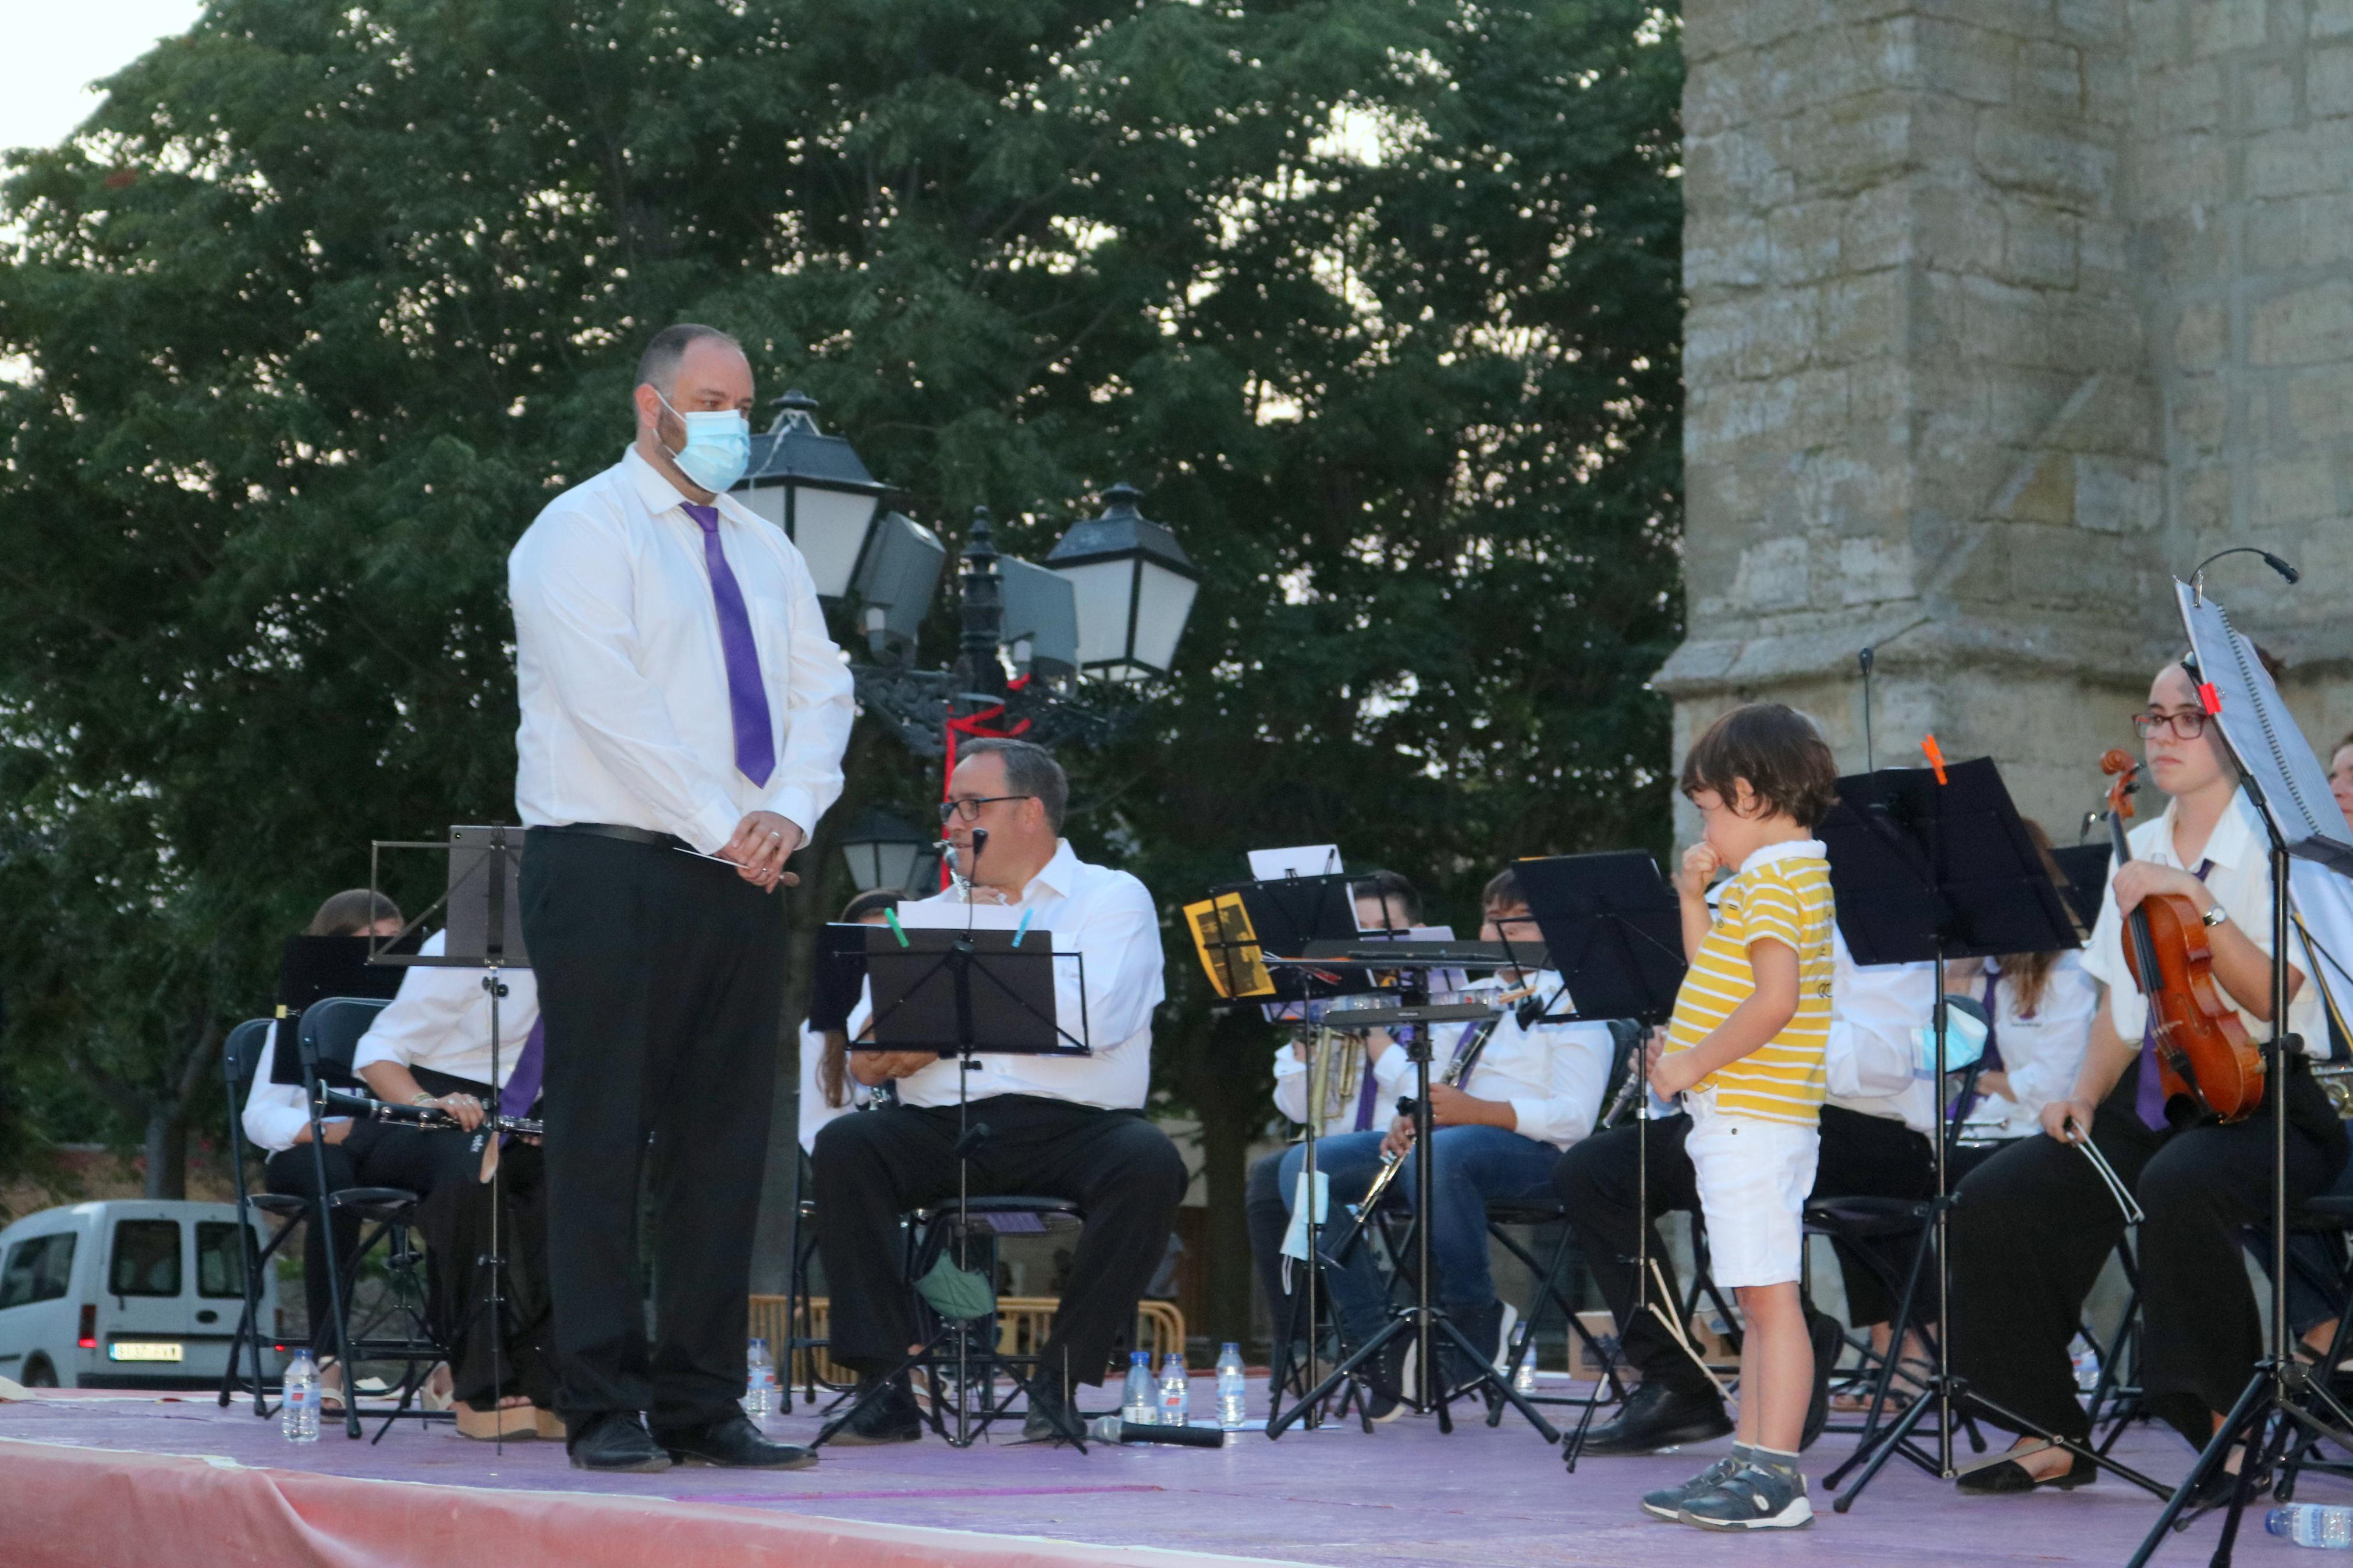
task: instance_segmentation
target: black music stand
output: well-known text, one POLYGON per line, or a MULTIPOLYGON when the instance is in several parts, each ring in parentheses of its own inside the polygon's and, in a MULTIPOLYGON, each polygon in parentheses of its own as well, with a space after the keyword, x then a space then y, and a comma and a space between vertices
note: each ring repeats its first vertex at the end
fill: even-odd
MULTIPOLYGON (((2318 762, 2284 707, 2253 643, 2233 630, 2221 606, 2202 595, 2202 573, 2189 584, 2175 584, 2177 605, 2191 644, 2189 665, 2204 710, 2216 720, 2227 754, 2268 836, 2272 889, 2271 1037, 2263 1044, 2273 1135, 2272 1341, 2242 1393, 2130 1560, 2130 1568, 2143 1568, 2205 1479, 2242 1438, 2245 1455, 2211 1563, 2227 1565, 2258 1472, 2274 1468, 2293 1434, 2353 1447, 2353 1415, 2334 1396, 2326 1370, 2316 1376, 2293 1355, 2286 1305, 2287 1258, 2285 1059, 2302 1042, 2288 1027, 2292 856, 2353 876, 2353 847, 2318 762), (2335 1425, 2315 1414, 2314 1405, 2324 1407, 2335 1425)), ((2316 973, 2306 984, 2326 984, 2316 973)))
MULTIPOLYGON (((1614 851, 1520 861, 1514 868, 1556 970, 1561 973, 1575 1019, 1626 1018, 1649 1026, 1670 1019, 1685 970, 1679 900, 1647 851, 1614 851)), ((1651 1295, 1655 1265, 1646 1247, 1652 1226, 1647 1205, 1647 1105, 1637 1110, 1638 1178, 1637 1294, 1632 1311, 1657 1316, 1676 1342, 1691 1352, 1686 1328, 1666 1316, 1651 1295)), ((1602 1394, 1615 1371, 1615 1352, 1606 1361, 1562 1452, 1566 1469, 1574 1473, 1602 1394)), ((1639 1041, 1630 1072, 1637 1083, 1647 1081, 1646 1046, 1639 1041)))
POLYGON ((2132 1483, 2161 1494, 2163 1486, 2111 1458, 2049 1432, 1966 1388, 1949 1365, 1949 1145, 1946 1120, 1949 1012, 1941 966, 1946 959, 2065 950, 2081 945, 2077 924, 2066 896, 2021 819, 1993 762, 1983 758, 1931 768, 1884 770, 1839 780, 1840 803, 1815 830, 1828 849, 1839 927, 1858 966, 1936 962, 1937 979, 1933 1014, 1936 1194, 1930 1204, 1937 1272, 1937 1365, 1927 1388, 1875 1442, 1853 1454, 1824 1479, 1830 1488, 1861 1466, 1855 1483, 1835 1498, 1834 1511, 1845 1513, 1888 1460, 1899 1454, 1934 1477, 1952 1479, 1955 1408, 1964 1398, 2004 1425, 2087 1456, 2132 1483), (1932 1408, 1937 1413, 1937 1450, 1931 1456, 1910 1439, 1932 1408))
MULTIPOLYGON (((524 838, 522 828, 501 825, 451 826, 447 841, 372 841, 370 888, 378 887, 381 852, 385 849, 438 851, 447 856, 444 893, 368 957, 371 964, 396 967, 443 967, 478 969, 490 999, 491 1115, 502 1115, 501 1001, 511 993, 501 973, 506 969, 532 967, 522 924, 519 880, 524 838), (447 910, 443 953, 434 957, 399 949, 435 912, 447 910)), ((501 1179, 502 1162, 491 1159, 489 1250, 476 1260, 486 1268, 487 1295, 468 1315, 489 1312, 494 1451, 502 1453, 504 1423, 497 1400, 503 1396, 501 1351, 505 1330, 504 1267, 500 1234, 504 1198, 501 1179)), ((525 1115, 532 1108, 521 1105, 514 1114, 525 1115)))
POLYGON ((2066 879, 2065 896, 2085 940, 2096 924, 2109 874, 2112 851, 2106 842, 2057 847, 2051 852, 2066 879))
MULTIPOLYGON (((1451 1434, 1451 1391, 1436 1363, 1440 1336, 1482 1370, 1460 1392, 1482 1387, 1517 1410, 1548 1443, 1560 1436, 1533 1404, 1494 1372, 1493 1346, 1482 1351, 1431 1298, 1433 1277, 1430 1243, 1432 1216, 1431 1024, 1451 1021, 1476 1022, 1497 1011, 1486 1005, 1430 1003, 1430 976, 1440 969, 1516 968, 1537 958, 1496 944, 1366 940, 1361 933, 1356 941, 1311 942, 1299 956, 1268 960, 1271 967, 1338 963, 1391 977, 1398 1005, 1327 1010, 1324 1021, 1335 1028, 1414 1025, 1405 1047, 1417 1073, 1417 1091, 1410 1107, 1417 1132, 1413 1156, 1421 1212, 1416 1216, 1417 1281, 1414 1305, 1396 1310, 1388 1322, 1284 1413, 1269 1417, 1266 1431, 1271 1440, 1352 1379, 1392 1340, 1409 1331, 1416 1336, 1419 1388, 1409 1397, 1416 1409, 1436 1414, 1441 1433, 1451 1434)), ((1370 1217, 1360 1213, 1358 1231, 1370 1217)))
MULTIPOLYGON (((1353 889, 1363 878, 1335 874, 1218 884, 1209 889, 1212 900, 1239 896, 1256 940, 1258 954, 1301 954, 1314 942, 1349 942, 1361 935, 1355 921, 1353 889)), ((1320 1001, 1340 994, 1350 978, 1345 970, 1269 966, 1273 992, 1251 994, 1250 1000, 1271 1003, 1320 1001)))
MULTIPOLYGON (((1054 951, 1051 931, 860 926, 872 998, 871 1041, 850 1041, 853 1051, 930 1051, 958 1061, 957 1271, 965 1274, 965 1245, 969 1225, 969 1159, 988 1131, 968 1125, 968 1074, 981 1054, 1082 1057, 1090 1054, 1082 953, 1054 951), (1074 1035, 1057 1020, 1056 963, 1076 963, 1081 1028, 1074 1035)), ((1000 1371, 1035 1408, 1042 1365, 1025 1377, 1019 1363, 1038 1359, 1000 1354, 992 1334, 979 1351, 972 1346, 976 1323, 995 1310, 994 1279, 987 1282, 989 1311, 974 1318, 939 1311, 940 1325, 927 1341, 821 1429, 809 1444, 813 1450, 829 1440, 870 1403, 933 1357, 950 1336, 955 1341, 955 1432, 948 1435, 934 1384, 934 1426, 953 1447, 966 1447, 1009 1411, 1010 1394, 1000 1404, 994 1395, 1000 1371), (969 1394, 976 1376, 987 1380, 977 1413, 969 1394)), ((1067 1429, 1062 1435, 1082 1454, 1087 1450, 1082 1431, 1067 1429)))

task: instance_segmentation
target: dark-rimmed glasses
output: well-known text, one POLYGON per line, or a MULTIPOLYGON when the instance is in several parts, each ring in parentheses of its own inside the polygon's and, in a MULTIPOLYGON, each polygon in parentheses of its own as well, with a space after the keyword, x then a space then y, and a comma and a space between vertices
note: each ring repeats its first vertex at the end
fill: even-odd
POLYGON ((2195 741, 2201 736, 2208 721, 2208 715, 2201 710, 2193 710, 2168 714, 2151 710, 2136 712, 2132 716, 2132 722, 2137 734, 2144 741, 2158 733, 2169 731, 2172 736, 2183 741, 2195 741))
POLYGON ((1016 794, 997 796, 960 798, 943 801, 939 806, 939 820, 944 826, 956 816, 967 824, 976 821, 982 805, 997 802, 1037 798, 1034 795, 1016 794))

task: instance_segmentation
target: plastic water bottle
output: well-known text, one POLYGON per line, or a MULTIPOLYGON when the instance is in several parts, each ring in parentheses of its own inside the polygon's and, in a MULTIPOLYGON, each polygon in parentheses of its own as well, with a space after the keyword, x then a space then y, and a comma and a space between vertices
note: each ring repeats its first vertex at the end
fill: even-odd
POLYGON ((2071 1354, 2076 1385, 2080 1393, 2089 1394, 2097 1389, 2102 1373, 2102 1368, 2097 1351, 2079 1335, 2075 1338, 2071 1354))
POLYGON ((1246 1378, 1242 1359, 1237 1343, 1229 1342, 1222 1346, 1217 1367, 1218 1420, 1220 1428, 1229 1431, 1240 1429, 1246 1418, 1246 1378))
POLYGON ((1160 1425, 1174 1426, 1189 1426, 1189 1375, 1185 1363, 1178 1352, 1171 1351, 1165 1359, 1158 1387, 1158 1417, 1160 1425))
POLYGON ((308 1348, 299 1350, 284 1373, 281 1420, 281 1433, 289 1442, 310 1443, 319 1439, 321 1401, 319 1370, 308 1348))
POLYGON ((1124 1420, 1137 1425, 1154 1425, 1158 1421, 1157 1402, 1146 1351, 1137 1350, 1131 1352, 1130 1363, 1124 1384, 1121 1405, 1121 1415, 1124 1420))
POLYGON ((2264 1518, 2267 1532, 2286 1538, 2299 1546, 2353 1552, 2353 1507, 2300 1503, 2272 1509, 2264 1518))
POLYGON ((1535 1394, 1537 1389, 1535 1347, 1531 1345, 1514 1368, 1512 1374, 1512 1384, 1514 1392, 1524 1395, 1535 1394))
POLYGON ((747 1357, 747 1390, 741 1403, 744 1414, 756 1423, 767 1417, 774 1409, 776 1373, 765 1338, 756 1337, 750 1339, 747 1357))

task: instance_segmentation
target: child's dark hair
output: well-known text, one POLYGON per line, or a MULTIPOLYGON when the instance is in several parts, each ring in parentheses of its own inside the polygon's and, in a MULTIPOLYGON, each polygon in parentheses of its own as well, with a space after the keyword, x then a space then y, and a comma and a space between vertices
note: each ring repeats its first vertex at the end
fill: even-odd
POLYGON ((1762 809, 1786 815, 1806 828, 1814 827, 1837 802, 1835 760, 1813 723, 1788 707, 1778 703, 1749 703, 1726 712, 1712 722, 1690 749, 1678 785, 1686 797, 1700 789, 1713 790, 1729 805, 1737 800, 1736 780, 1746 780, 1762 809))

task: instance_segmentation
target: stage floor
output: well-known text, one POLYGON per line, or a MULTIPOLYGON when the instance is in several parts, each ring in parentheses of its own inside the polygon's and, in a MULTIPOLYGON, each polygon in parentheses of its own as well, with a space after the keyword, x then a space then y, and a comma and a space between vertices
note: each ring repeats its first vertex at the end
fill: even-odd
MULTIPOLYGON (((1218 1450, 1094 1447, 1088 1455, 1002 1441, 959 1453, 934 1440, 882 1449, 828 1449, 816 1469, 774 1476, 691 1468, 647 1477, 593 1478, 568 1468, 560 1444, 511 1443, 501 1456, 442 1426, 399 1426, 375 1446, 332 1435, 298 1448, 244 1408, 221 1412, 207 1396, 73 1393, 0 1408, 0 1559, 15 1568, 317 1563, 593 1568, 602 1563, 1050 1563, 1261 1560, 1320 1564, 1414 1563, 1672 1565, 1704 1563, 2122 1563, 2157 1511, 2157 1501, 2112 1478, 2077 1492, 1969 1500, 1897 1460, 1846 1517, 1831 1515, 1817 1479, 1850 1450, 1852 1439, 1830 1435, 1808 1457, 1821 1516, 1811 1529, 1738 1541, 1645 1519, 1634 1505, 1640 1491, 1684 1478, 1725 1445, 1638 1459, 1588 1459, 1567 1477, 1553 1449, 1512 1415, 1496 1430, 1472 1419, 1445 1436, 1429 1418, 1407 1417, 1366 1436, 1353 1424, 1269 1440, 1246 1432, 1218 1450)), ((2170 1435, 2145 1426, 2127 1435, 2118 1457, 2164 1479, 2184 1473, 2189 1452, 2170 1435)), ((2166 1544, 2158 1563, 2203 1562, 2220 1528, 2210 1517, 2166 1544)), ((2353 1502, 2353 1488, 2321 1477, 2303 1488, 2306 1500, 2353 1502)), ((2263 1532, 2258 1516, 2241 1550, 2264 1558, 2296 1550, 2263 1532)), ((778 1436, 807 1436, 816 1420, 801 1412, 766 1424, 778 1436)))

